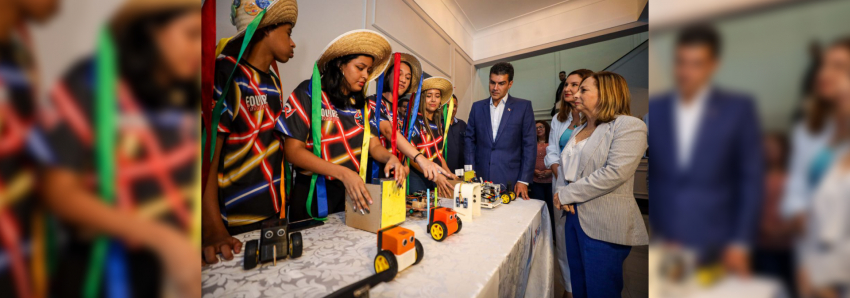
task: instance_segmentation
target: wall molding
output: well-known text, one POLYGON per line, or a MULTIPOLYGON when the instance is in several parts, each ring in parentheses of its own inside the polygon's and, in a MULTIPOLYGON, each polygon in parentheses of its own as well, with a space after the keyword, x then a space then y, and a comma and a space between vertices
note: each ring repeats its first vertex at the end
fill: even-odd
POLYGON ((476 60, 474 65, 478 68, 491 66, 499 62, 507 62, 564 50, 626 36, 648 31, 650 26, 645 22, 633 22, 613 27, 552 42, 507 53, 483 59, 476 60))
POLYGON ((452 48, 456 47, 453 42, 432 19, 414 3, 410 3, 414 0, 407 0, 401 1, 417 16, 435 33, 445 42, 449 56, 447 69, 431 59, 419 51, 414 50, 414 47, 392 34, 389 29, 381 24, 378 18, 377 3, 383 0, 374 0, 372 3, 372 17, 371 24, 375 29, 394 41, 402 45, 423 62, 427 63, 449 77, 451 76, 452 67, 452 48))

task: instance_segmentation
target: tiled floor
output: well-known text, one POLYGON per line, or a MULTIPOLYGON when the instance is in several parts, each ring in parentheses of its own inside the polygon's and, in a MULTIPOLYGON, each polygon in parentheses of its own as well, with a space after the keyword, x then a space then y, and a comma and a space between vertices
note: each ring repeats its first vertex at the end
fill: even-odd
MULTIPOLYGON (((624 288, 622 292, 622 297, 627 298, 637 298, 648 297, 648 246, 638 246, 632 248, 631 252, 624 263, 624 288)), ((563 288, 558 281, 561 279, 560 273, 555 270, 554 298, 558 298, 567 297, 563 288)), ((648 228, 648 215, 644 214, 644 220, 648 228)))

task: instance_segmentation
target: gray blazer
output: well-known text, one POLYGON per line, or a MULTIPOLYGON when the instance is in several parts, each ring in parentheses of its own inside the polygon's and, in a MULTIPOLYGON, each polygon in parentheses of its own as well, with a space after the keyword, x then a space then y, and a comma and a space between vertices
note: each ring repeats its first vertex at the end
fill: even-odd
POLYGON ((558 188, 557 193, 562 204, 576 204, 582 229, 591 238, 616 244, 632 246, 648 244, 648 237, 645 225, 633 195, 634 174, 647 147, 647 128, 643 121, 635 117, 622 115, 610 122, 600 124, 589 138, 580 153, 578 169, 578 180, 558 188))

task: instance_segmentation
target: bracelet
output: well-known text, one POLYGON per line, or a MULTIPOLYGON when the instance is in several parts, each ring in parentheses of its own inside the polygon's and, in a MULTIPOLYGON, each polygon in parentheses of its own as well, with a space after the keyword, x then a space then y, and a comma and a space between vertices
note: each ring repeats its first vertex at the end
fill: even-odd
POLYGON ((417 157, 423 154, 420 152, 411 159, 412 161, 416 162, 416 158, 419 158, 417 157))

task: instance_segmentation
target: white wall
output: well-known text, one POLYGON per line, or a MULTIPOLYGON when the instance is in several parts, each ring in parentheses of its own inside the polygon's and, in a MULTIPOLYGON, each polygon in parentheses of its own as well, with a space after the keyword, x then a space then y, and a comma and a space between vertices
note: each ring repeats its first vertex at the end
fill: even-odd
MULTIPOLYGON (((808 46, 810 41, 820 41, 828 44, 838 37, 850 35, 846 14, 850 9, 850 1, 813 1, 806 4, 799 4, 755 14, 721 20, 716 25, 723 38, 723 50, 722 63, 715 77, 715 82, 721 87, 749 93, 755 97, 763 127, 768 130, 785 130, 791 126, 791 117, 800 102, 803 76, 809 64, 808 46)), ((668 30, 659 34, 653 33, 650 48, 650 94, 656 94, 669 90, 673 85, 672 70, 675 30, 668 30)))
POLYGON ((71 65, 80 59, 92 54, 97 34, 107 19, 118 6, 123 3, 123 0, 74 0, 72 1, 59 1, 60 8, 56 16, 43 25, 31 24, 30 29, 33 40, 34 53, 38 64, 39 70, 38 98, 44 99, 57 80, 66 72, 71 65))
POLYGON ((648 42, 635 49, 612 65, 606 70, 614 72, 623 76, 627 83, 630 93, 631 104, 630 109, 632 115, 641 118, 648 112, 648 86, 649 82, 648 71, 648 42))
MULTIPOLYGON (((560 84, 558 73, 563 70, 568 73, 577 69, 585 68, 595 71, 599 71, 610 65, 636 47, 648 39, 648 34, 644 32, 560 51, 517 60, 509 62, 515 67, 514 83, 509 93, 514 96, 530 100, 535 111, 536 119, 551 119, 550 112, 555 100, 555 90, 560 84)), ((646 109, 646 97, 639 92, 642 87, 644 95, 648 84, 646 80, 647 66, 643 63, 643 79, 636 75, 632 79, 628 79, 630 88, 635 84, 635 90, 630 90, 638 98, 633 101, 632 110, 633 114, 646 109), (644 100, 643 104, 639 103, 642 96, 644 100), (643 109, 638 108, 642 105, 643 109)), ((490 66, 477 69, 476 100, 484 99, 489 97, 488 86, 490 66)), ((639 68, 628 68, 624 66, 621 70, 630 74, 639 74, 639 68)), ((627 66, 640 66, 638 62, 627 66)))
MULTIPOLYGON (((472 61, 462 47, 431 19, 429 15, 412 0, 312 0, 299 2, 299 17, 293 33, 293 38, 296 44, 295 57, 285 64, 279 64, 284 93, 289 93, 302 81, 308 79, 312 72, 312 65, 329 42, 342 33, 356 29, 369 29, 377 31, 387 36, 394 51, 411 53, 419 57, 424 71, 432 75, 446 77, 454 82, 455 92, 462 100, 459 107, 459 115, 468 115, 469 104, 462 99, 471 97, 471 86, 474 69, 472 61)), ((219 38, 231 36, 236 33, 236 29, 230 22, 230 1, 217 1, 217 34, 219 38)), ((460 40, 469 44, 470 40, 460 40)), ((374 83, 370 89, 374 90, 374 83)))

